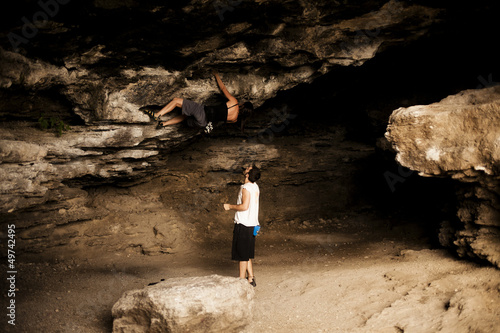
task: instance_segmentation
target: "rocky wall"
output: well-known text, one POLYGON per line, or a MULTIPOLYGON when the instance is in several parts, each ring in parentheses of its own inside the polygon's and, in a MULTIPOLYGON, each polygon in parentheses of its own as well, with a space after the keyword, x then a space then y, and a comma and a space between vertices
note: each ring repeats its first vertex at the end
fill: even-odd
MULTIPOLYGON (((204 239, 230 238, 233 213, 224 211, 221 205, 226 202, 235 202, 242 179, 242 167, 254 162, 263 169, 262 179, 259 183, 262 190, 261 221, 264 229, 299 227, 325 219, 342 219, 344 215, 364 210, 370 211, 372 202, 368 199, 375 189, 367 180, 374 176, 366 167, 374 160, 375 149, 368 145, 345 140, 342 128, 332 128, 312 132, 283 135, 276 132, 272 138, 268 134, 241 138, 221 136, 201 139, 182 150, 170 152, 163 162, 165 167, 144 175, 149 181, 132 186, 96 185, 77 186, 76 181, 51 191, 40 199, 40 204, 3 214, 3 220, 16 225, 18 242, 17 249, 21 252, 53 253, 56 257, 71 256, 72 251, 83 251, 89 254, 101 251, 128 251, 151 255, 191 250, 190 244, 202 244, 204 239)), ((297 124, 290 122, 286 127, 290 130, 297 124)))
MULTIPOLYGON (((146 106, 159 109, 176 96, 208 104, 214 103, 219 92, 211 71, 217 70, 231 93, 242 101, 250 100, 258 108, 262 121, 251 123, 244 135, 233 126, 214 135, 270 139, 265 131, 271 129, 271 135, 292 119, 290 111, 262 106, 281 91, 308 83, 340 66, 359 66, 382 50, 420 38, 439 21, 440 10, 402 1, 367 1, 357 4, 333 1, 246 1, 232 7, 218 7, 208 0, 182 2, 169 6, 157 1, 102 1, 89 2, 17 2, 0 31, 0 119, 0 213, 4 222, 15 221, 28 249, 73 241, 80 236, 92 243, 95 235, 113 235, 111 226, 118 217, 108 213, 117 209, 95 204, 97 195, 88 189, 109 184, 129 186, 163 176, 170 169, 169 154, 183 149, 204 136, 200 130, 177 126, 157 130, 154 123, 140 109, 146 106)), ((136 243, 153 251, 167 251, 172 242, 147 244, 141 240, 136 243)), ((235 155, 242 159, 245 152, 225 148, 213 153, 235 155)), ((138 237, 136 230, 127 232, 138 237)), ((234 172, 224 165, 225 172, 234 172)))
MULTIPOLYGON (((223 219, 220 212, 207 208, 234 195, 234 176, 240 164, 256 161, 272 170, 269 221, 287 221, 331 210, 341 211, 353 205, 364 206, 361 193, 366 190, 367 161, 373 157, 373 147, 346 141, 341 127, 323 127, 317 134, 292 134, 285 140, 275 138, 298 116, 328 119, 335 110, 336 119, 352 119, 351 127, 362 128, 350 100, 375 99, 374 104, 387 106, 393 89, 381 99, 378 92, 361 91, 354 77, 346 89, 341 78, 333 88, 322 83, 321 96, 312 94, 317 82, 341 68, 358 67, 389 49, 407 46, 431 33, 441 33, 443 21, 467 22, 462 16, 452 18, 456 7, 440 10, 421 1, 247 1, 233 2, 231 6, 209 0, 185 1, 167 5, 158 1, 125 1, 51 2, 25 1, 18 1, 0 29, 0 181, 0 221, 16 223, 25 250, 37 252, 60 245, 106 248, 110 250, 133 248, 147 254, 171 252, 179 248, 201 221, 187 210, 202 205, 213 221, 223 219), (250 100, 257 108, 256 116, 242 134, 237 126, 218 127, 211 137, 183 125, 158 130, 140 108, 147 106, 159 109, 176 96, 208 104, 215 103, 220 94, 211 73, 218 70, 229 91, 243 101, 250 100), (305 96, 295 96, 302 110, 273 107, 272 100, 282 92, 302 86, 310 86, 305 96), (332 111, 328 98, 335 94, 346 94, 343 104, 332 111), (286 210, 270 209, 286 201, 286 210), (315 103, 307 103, 315 95, 315 103)), ((460 183, 458 219, 442 226, 441 243, 458 248, 458 252, 497 263, 498 215, 498 120, 497 87, 454 95, 434 105, 398 109, 391 118, 387 136, 397 151, 398 162, 423 176, 450 177, 460 183)), ((470 12, 474 18, 455 38, 473 40, 479 36, 465 36, 491 6, 487 3, 470 12)), ((376 114, 378 123, 386 123, 384 111, 359 109, 366 113, 376 114)), ((378 84, 375 78, 364 85, 378 84)))

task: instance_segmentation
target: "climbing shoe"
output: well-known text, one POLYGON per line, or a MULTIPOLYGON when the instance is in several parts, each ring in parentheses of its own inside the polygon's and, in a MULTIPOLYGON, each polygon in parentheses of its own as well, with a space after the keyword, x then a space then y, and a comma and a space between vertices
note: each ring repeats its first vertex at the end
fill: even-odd
POLYGON ((159 117, 155 116, 155 112, 152 110, 147 108, 144 108, 140 109, 140 110, 149 116, 155 121, 158 121, 159 119, 159 117))

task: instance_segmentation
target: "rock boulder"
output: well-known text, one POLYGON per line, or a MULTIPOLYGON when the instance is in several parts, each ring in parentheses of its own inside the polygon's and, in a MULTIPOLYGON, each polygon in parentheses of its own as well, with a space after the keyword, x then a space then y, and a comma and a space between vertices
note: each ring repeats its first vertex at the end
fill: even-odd
POLYGON ((246 280, 230 277, 213 275, 204 277, 175 278, 152 285, 140 290, 134 290, 126 292, 113 307, 112 314, 114 319, 113 326, 113 333, 136 332, 204 332, 239 332, 250 323, 252 311, 254 292, 253 288, 246 280))
POLYGON ((441 229, 440 240, 443 245, 456 248, 459 255, 486 260, 500 267, 500 117, 500 86, 493 86, 483 89, 467 90, 430 105, 421 105, 396 109, 391 116, 387 130, 386 137, 392 144, 397 153, 396 159, 402 166, 418 171, 421 176, 450 177, 457 180, 457 197, 458 201, 457 220, 444 222, 441 229))

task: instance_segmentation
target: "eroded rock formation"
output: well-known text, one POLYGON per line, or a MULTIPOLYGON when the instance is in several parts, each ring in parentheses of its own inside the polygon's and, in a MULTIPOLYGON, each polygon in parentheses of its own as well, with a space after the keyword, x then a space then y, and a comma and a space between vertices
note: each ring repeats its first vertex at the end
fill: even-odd
POLYGON ((157 283, 140 290, 127 291, 112 308, 113 320, 113 333, 138 332, 199 332, 241 332, 250 322, 252 318, 253 298, 255 293, 252 286, 244 279, 213 275, 204 277, 179 278, 157 283))
POLYGON ((467 256, 489 261, 500 267, 500 90, 500 85, 487 88, 464 91, 456 95, 450 96, 434 104, 416 106, 395 110, 391 116, 386 135, 397 152, 397 160, 401 165, 419 172, 421 176, 432 177, 450 177, 462 183, 457 190, 458 202, 457 221, 449 221, 443 224, 440 235, 440 240, 443 245, 455 247, 461 256, 467 256))
MULTIPOLYGON (((168 154, 199 136, 201 131, 179 126, 157 130, 140 108, 147 105, 161 107, 177 96, 211 104, 219 92, 210 71, 218 69, 230 91, 240 99, 252 101, 257 108, 281 91, 309 82, 338 66, 359 66, 388 46, 416 39, 426 33, 436 20, 439 10, 394 0, 369 2, 357 7, 329 1, 303 2, 284 2, 276 1, 242 2, 232 10, 214 7, 213 1, 193 1, 179 6, 167 7, 153 3, 96 1, 91 4, 61 3, 52 7, 51 20, 32 22, 28 14, 23 26, 15 26, 6 32, 0 52, 0 84, 3 101, 0 110, 3 120, 0 138, 0 176, 2 180, 0 195, 0 211, 9 219, 20 221, 19 228, 42 227, 44 236, 57 225, 99 218, 100 214, 89 208, 88 196, 82 187, 120 182, 144 182, 165 168, 168 154), (116 30, 111 27, 122 15, 134 21, 134 27, 116 30), (25 211, 38 217, 34 220, 25 220, 25 211)), ((278 128, 288 121, 291 111, 262 110, 264 120, 245 136, 252 136, 271 126, 278 128)), ((48 11, 46 7, 26 6, 19 13, 48 11)))

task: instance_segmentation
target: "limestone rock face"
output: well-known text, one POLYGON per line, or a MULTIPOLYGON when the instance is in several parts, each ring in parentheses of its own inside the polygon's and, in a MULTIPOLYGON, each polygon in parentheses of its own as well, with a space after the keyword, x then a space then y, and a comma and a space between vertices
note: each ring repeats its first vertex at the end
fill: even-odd
POLYGON ((457 248, 459 254, 487 260, 500 267, 500 111, 500 85, 483 89, 468 90, 444 99, 438 103, 397 109, 392 113, 385 137, 392 143, 397 153, 397 160, 401 165, 419 172, 421 176, 450 177, 464 183, 457 190, 458 206, 457 217, 459 222, 449 221, 444 224, 441 230, 440 241, 445 245, 457 248))
MULTIPOLYGON (((191 99, 201 103, 209 102, 219 91, 211 75, 211 70, 224 68, 223 78, 231 93, 258 106, 281 90, 289 89, 301 83, 307 83, 331 70, 333 66, 357 66, 372 58, 387 44, 398 43, 403 36, 408 41, 422 36, 436 20, 439 10, 417 5, 407 5, 400 1, 378 1, 378 5, 360 6, 345 14, 338 2, 320 1, 296 4, 277 1, 240 2, 231 22, 223 14, 228 18, 235 7, 217 8, 212 0, 193 1, 181 9, 172 10, 145 2, 129 14, 149 21, 138 23, 137 31, 131 30, 128 34, 135 35, 140 41, 134 40, 136 47, 120 44, 120 36, 110 36, 100 44, 87 48, 74 46, 60 50, 60 64, 51 63, 54 59, 32 59, 24 55, 16 48, 0 48, 0 60, 3 64, 0 77, 0 88, 24 88, 43 91, 57 87, 58 92, 71 103, 72 111, 86 123, 112 122, 129 123, 144 123, 149 119, 138 111, 142 105, 165 105, 174 96, 191 99), (269 9, 281 13, 275 18, 262 17, 269 9), (240 68, 235 71, 226 70, 236 64, 240 68), (136 49, 144 43, 148 45, 146 50, 136 49), (170 33, 166 38, 161 29, 168 29, 170 33), (156 30, 150 26, 151 21, 157 24, 156 30), (163 65, 158 59, 164 52, 163 65), (198 22, 192 26, 184 22, 198 22), (180 15, 185 21, 176 21, 180 15), (177 38, 175 33, 185 32, 177 38), (140 67, 136 63, 147 63, 140 67), (250 15, 242 15, 246 10, 250 15)), ((79 31, 68 30, 63 35, 73 38, 75 33, 80 38, 96 38, 93 34, 81 36, 83 28, 79 31)), ((96 9, 88 9, 105 16, 99 4, 95 3, 96 9)), ((40 44, 40 53, 48 46, 40 44)))
MULTIPOLYGON (((201 131, 178 127, 156 130, 147 115, 138 110, 145 106, 162 107, 174 97, 190 99, 201 103, 212 104, 220 93, 211 72, 217 70, 231 93, 243 101, 251 101, 256 108, 280 92, 328 73, 335 66, 357 66, 372 58, 387 45, 419 38, 436 22, 440 10, 396 1, 379 1, 347 10, 337 2, 319 1, 298 3, 275 1, 244 2, 218 8, 212 0, 192 1, 180 8, 158 6, 157 2, 134 2, 96 1, 87 6, 75 3, 58 6, 57 24, 49 20, 27 44, 17 43, 0 47, 0 95, 5 101, 0 107, 0 116, 7 121, 2 127, 0 138, 1 165, 0 213, 25 209, 49 201, 52 192, 73 183, 112 183, 119 179, 140 179, 154 171, 154 165, 173 149, 199 135, 201 131), (61 137, 38 129, 43 117, 59 120, 72 126, 61 137), (133 17, 133 26, 109 31, 110 22, 118 17, 133 17), (82 40, 78 43, 52 44, 56 35, 59 39, 82 40), (265 14, 279 12, 278 16, 265 14)), ((22 34, 23 30, 13 30, 9 34, 22 34)))
MULTIPOLYGON (((208 138, 201 138, 181 150, 148 157, 150 165, 142 169, 144 183, 100 185, 84 176, 80 179, 67 179, 58 183, 60 187, 24 199, 20 203, 29 207, 0 215, 16 226, 18 241, 16 248, 19 252, 39 252, 44 255, 69 256, 74 252, 96 253, 109 252, 141 253, 147 255, 174 254, 191 249, 191 242, 199 243, 208 237, 231 239, 234 215, 225 211, 221 204, 236 199, 242 179, 241 167, 254 163, 263 169, 261 189, 265 196, 261 203, 263 224, 277 225, 303 222, 305 211, 310 219, 320 218, 326 212, 352 211, 369 205, 368 196, 379 187, 369 182, 378 176, 376 171, 367 170, 366 166, 373 163, 375 150, 372 146, 346 140, 344 128, 335 126, 315 130, 313 134, 291 135, 302 131, 301 124, 284 108, 274 112, 276 120, 271 121, 265 117, 255 119, 256 129, 267 128, 250 137, 232 137, 234 131, 208 138), (317 207, 313 212, 311 206, 317 207)), ((5 174, 4 178, 19 182, 30 180, 14 174, 5 174)), ((58 172, 39 171, 39 177, 52 176, 55 183, 58 172)), ((11 165, 23 164, 27 172, 38 165, 36 161, 11 165)), ((33 177, 33 186, 47 186, 40 178, 33 177)), ((5 156, 11 156, 8 141, 4 146, 5 156)), ((109 148, 102 158, 114 156, 113 150, 109 148)), ((101 165, 104 169, 114 166, 103 161, 101 165)), ((73 164, 86 162, 84 155, 73 164)), ((133 159, 125 158, 126 163, 132 163, 133 159)), ((27 155, 31 160, 37 155, 27 155)), ((68 164, 58 163, 61 168, 68 164)), ((11 159, 20 158, 12 154, 11 159)))
POLYGON ((500 86, 494 86, 486 89, 465 91, 434 104, 401 108, 394 111, 390 118, 386 136, 396 146, 398 162, 404 166, 419 171, 422 176, 451 176, 456 179, 471 180, 478 179, 483 175, 499 175, 500 147, 500 86))
POLYGON ((245 280, 236 278, 211 275, 213 276, 170 279, 145 288, 126 292, 112 308, 113 321, 113 333, 140 332, 163 332, 167 333, 184 332, 240 332, 250 323, 252 311, 254 292, 253 287, 245 280))
MULTIPOLYGON (((0 42, 0 178, 0 216, 19 226, 26 247, 32 249, 68 242, 73 234, 114 236, 122 227, 112 227, 118 219, 108 214, 118 209, 114 202, 104 209, 98 209, 84 188, 109 184, 119 185, 143 182, 168 171, 168 159, 170 154, 201 138, 203 131, 180 125, 156 130, 155 125, 140 109, 145 106, 160 109, 175 96, 213 105, 221 95, 211 71, 218 71, 229 91, 241 101, 251 101, 257 108, 280 92, 314 80, 341 66, 359 66, 389 47, 415 40, 424 35, 439 22, 440 9, 394 0, 365 1, 347 6, 345 1, 317 1, 303 2, 270 0, 221 3, 210 0, 200 0, 164 5, 154 1, 102 1, 84 2, 53 2, 46 20, 22 27, 17 20, 5 24, 0 42), (94 226, 81 228, 71 224, 83 225, 89 221, 100 221, 108 227, 94 226)), ((262 123, 253 123, 253 131, 242 135, 254 137, 271 126, 271 135, 287 122, 290 111, 281 114, 262 108, 262 123)), ((11 16, 23 17, 31 10, 40 18, 48 9, 37 3, 26 9, 21 1, 11 16)), ((168 251, 169 245, 155 243, 146 246, 146 252, 168 251)), ((231 136, 242 136, 236 124, 223 134, 231 136)), ((238 160, 244 159, 247 151, 228 150, 223 154, 239 155, 238 160)), ((147 230, 156 230, 160 216, 153 216, 147 230)), ((127 231, 131 236, 141 232, 136 228, 127 231)), ((144 241, 133 245, 144 248, 144 241)), ((222 158, 217 163, 228 163, 222 158)))

